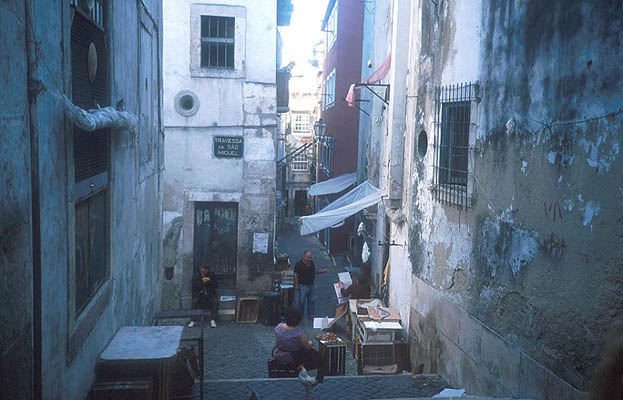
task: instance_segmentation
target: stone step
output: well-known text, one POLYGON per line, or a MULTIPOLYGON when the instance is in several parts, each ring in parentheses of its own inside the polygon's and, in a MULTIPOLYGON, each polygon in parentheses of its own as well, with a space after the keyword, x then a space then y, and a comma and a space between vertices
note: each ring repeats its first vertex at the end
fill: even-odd
MULTIPOLYGON (((334 399, 346 398, 350 400, 405 398, 420 396, 427 399, 439 392, 447 386, 444 380, 437 375, 422 375, 401 374, 397 375, 377 375, 326 377, 324 383, 316 386, 311 391, 309 399, 334 399)), ((306 390, 297 378, 264 378, 262 379, 227 379, 207 380, 204 385, 204 392, 205 398, 226 400, 231 399, 248 399, 253 391, 259 400, 297 399, 306 398, 306 390)))

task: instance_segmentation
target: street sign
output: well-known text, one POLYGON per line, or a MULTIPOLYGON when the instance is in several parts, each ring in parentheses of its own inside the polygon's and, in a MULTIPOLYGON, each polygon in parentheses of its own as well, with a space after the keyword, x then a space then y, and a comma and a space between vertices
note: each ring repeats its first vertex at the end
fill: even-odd
POLYGON ((243 152, 244 144, 242 136, 214 136, 214 156, 218 158, 243 158, 243 152))

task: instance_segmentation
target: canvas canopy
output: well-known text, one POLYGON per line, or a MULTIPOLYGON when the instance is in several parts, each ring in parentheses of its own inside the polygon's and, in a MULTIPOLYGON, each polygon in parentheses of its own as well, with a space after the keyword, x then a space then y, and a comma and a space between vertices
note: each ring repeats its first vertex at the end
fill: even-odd
POLYGON ((346 174, 321 182, 312 185, 308 191, 309 196, 316 196, 328 194, 338 193, 347 188, 356 182, 356 172, 346 174))
POLYGON ((315 214, 299 218, 301 221, 300 235, 305 235, 313 233, 326 228, 331 227, 343 221, 347 218, 363 209, 378 203, 382 197, 382 192, 368 181, 366 181, 339 198, 315 214))

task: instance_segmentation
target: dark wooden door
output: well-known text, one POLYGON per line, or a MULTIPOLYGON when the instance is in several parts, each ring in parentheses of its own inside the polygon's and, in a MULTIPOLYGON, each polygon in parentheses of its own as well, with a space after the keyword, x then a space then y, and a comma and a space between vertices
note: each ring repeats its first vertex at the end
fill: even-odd
POLYGON ((218 277, 222 279, 235 279, 237 260, 237 232, 238 214, 237 203, 207 202, 195 202, 194 253, 194 270, 197 271, 201 265, 205 265, 218 277))

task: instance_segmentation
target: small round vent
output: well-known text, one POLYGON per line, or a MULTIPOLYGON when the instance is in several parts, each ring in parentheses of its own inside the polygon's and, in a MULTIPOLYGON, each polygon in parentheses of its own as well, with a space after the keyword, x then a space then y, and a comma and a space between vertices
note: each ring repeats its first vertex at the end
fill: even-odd
POLYGON ((188 117, 194 115, 197 111, 199 107, 199 100, 196 94, 189 90, 182 90, 175 96, 174 105, 177 112, 182 115, 188 117))

